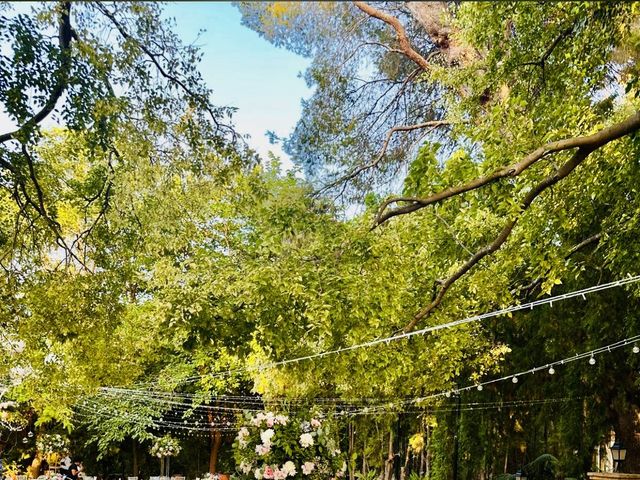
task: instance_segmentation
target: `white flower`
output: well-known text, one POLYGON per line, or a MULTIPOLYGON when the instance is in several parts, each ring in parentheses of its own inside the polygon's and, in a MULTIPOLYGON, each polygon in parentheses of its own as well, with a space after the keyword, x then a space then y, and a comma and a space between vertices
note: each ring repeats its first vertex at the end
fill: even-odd
POLYGON ((260 433, 260 437, 264 445, 270 444, 271 440, 273 437, 275 433, 273 429, 269 428, 269 429, 265 430, 260 433))
POLYGON ((59 363, 60 359, 59 358, 55 353, 51 352, 45 356, 44 360, 44 364, 47 365, 55 364, 59 363))
POLYGON ((282 471, 287 475, 285 476, 294 476, 296 473, 296 469, 295 464, 291 461, 286 461, 282 467, 282 471))
POLYGON ((262 472, 260 468, 256 468, 254 471, 254 476, 256 480, 262 480, 263 476, 262 472))
POLYGON ((314 470, 315 466, 316 465, 312 462, 305 462, 302 466, 302 471, 304 475, 308 475, 314 470))
POLYGON ((247 474, 251 471, 252 467, 253 466, 249 463, 242 461, 239 467, 239 469, 242 473, 246 475, 247 474))
POLYGON ((271 448, 270 442, 269 444, 265 444, 263 445, 261 444, 256 446, 255 449, 256 454, 263 456, 269 453, 271 448))
POLYGON ((300 437, 299 442, 302 447, 306 448, 313 445, 314 441, 312 435, 309 433, 304 433, 300 435, 300 437))
POLYGON ((285 471, 278 468, 274 468, 273 475, 273 479, 276 480, 283 480, 287 477, 287 473, 285 471))
POLYGON ((241 427, 238 433, 238 437, 241 438, 243 438, 249 436, 250 434, 249 430, 245 427, 241 427))
POLYGON ((278 424, 285 426, 288 422, 289 421, 289 417, 284 415, 276 415, 274 418, 275 423, 278 424))

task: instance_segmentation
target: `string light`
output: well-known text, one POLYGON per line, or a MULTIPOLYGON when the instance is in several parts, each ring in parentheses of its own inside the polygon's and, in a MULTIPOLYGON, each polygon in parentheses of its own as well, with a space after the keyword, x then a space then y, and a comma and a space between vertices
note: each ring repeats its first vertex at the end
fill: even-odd
POLYGON ((589 294, 633 283, 640 281, 640 274, 623 279, 559 295, 512 306, 486 313, 446 323, 383 338, 379 338, 366 342, 336 349, 284 360, 271 362, 214 373, 207 375, 200 375, 184 378, 181 383, 188 383, 200 380, 200 379, 256 371, 262 371, 269 368, 293 364, 314 359, 383 344, 388 344, 392 341, 404 339, 433 332, 512 313, 523 310, 550 304, 577 297, 585 297, 589 294))
MULTIPOLYGON (((550 363, 513 374, 464 387, 434 394, 424 397, 400 400, 391 403, 382 399, 359 399, 366 405, 369 412, 374 411, 375 408, 395 408, 399 405, 415 404, 426 400, 443 396, 450 398, 454 394, 474 388, 480 391, 486 385, 508 380, 517 383, 520 376, 534 373, 545 368, 551 376, 555 374, 555 366, 576 361, 585 358, 593 358, 595 363, 595 355, 608 352, 632 344, 640 339, 640 335, 636 335, 593 350, 581 353, 550 363), (385 401, 384 405, 380 406, 381 401, 385 401), (375 400, 380 405, 374 405, 375 400)), ((261 399, 254 397, 241 397, 224 396, 215 398, 215 402, 229 401, 233 398, 240 404, 244 401, 248 401, 250 405, 255 405, 258 401, 263 403, 262 408, 257 408, 252 411, 258 411, 266 406, 287 405, 290 409, 299 406, 307 409, 311 401, 318 405, 325 405, 330 404, 346 410, 351 410, 357 405, 347 404, 345 400, 324 398, 299 401, 291 400, 269 400, 261 399)), ((155 392, 128 390, 123 390, 127 392, 134 392, 138 399, 162 403, 162 397, 172 397, 173 393, 163 392, 155 392)), ((193 400, 194 396, 189 394, 175 394, 180 398, 193 400)), ((185 409, 196 409, 193 405, 189 406, 179 403, 185 409)), ((118 395, 114 389, 110 389, 110 395, 118 395)), ((215 406, 199 406, 204 409, 214 408, 215 406)), ((246 409, 235 407, 236 412, 243 411, 246 409)), ((224 420, 219 421, 224 425, 224 420)), ((176 403, 169 400, 171 404, 176 403)))
POLYGON ((640 351, 640 346, 639 348, 637 344, 633 344, 635 345, 633 346, 632 350, 634 354, 638 354, 640 351))
POLYGON ((593 355, 594 354, 592 354, 588 362, 591 365, 595 365, 596 363, 596 361, 593 355))

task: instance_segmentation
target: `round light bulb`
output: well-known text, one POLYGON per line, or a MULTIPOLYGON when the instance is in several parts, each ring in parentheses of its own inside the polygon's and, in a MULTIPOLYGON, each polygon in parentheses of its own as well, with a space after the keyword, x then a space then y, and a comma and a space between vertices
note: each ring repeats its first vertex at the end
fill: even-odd
POLYGON ((23 443, 25 444, 28 443, 28 439, 25 437, 23 437, 22 442, 23 443))
POLYGON ((478 391, 482 391, 483 390, 483 386, 482 385, 478 385, 477 388, 478 391))
POLYGON ((548 372, 550 375, 554 375, 555 373, 555 368, 554 370, 553 366, 549 368, 548 372))
POLYGON ((27 434, 28 437, 31 438, 35 435, 34 434, 32 431, 29 431, 27 434))
POLYGON ((518 383, 518 381, 519 381, 517 376, 514 376, 512 379, 512 383, 518 383))
POLYGON ((596 361, 594 357, 592 355, 591 358, 589 360, 589 364, 591 365, 595 365, 596 361))
POLYGON ((451 394, 451 392, 446 392, 445 395, 447 398, 450 398, 451 394))
POLYGON ((636 345, 634 345, 632 350, 634 354, 640 353, 640 347, 639 347, 636 345))

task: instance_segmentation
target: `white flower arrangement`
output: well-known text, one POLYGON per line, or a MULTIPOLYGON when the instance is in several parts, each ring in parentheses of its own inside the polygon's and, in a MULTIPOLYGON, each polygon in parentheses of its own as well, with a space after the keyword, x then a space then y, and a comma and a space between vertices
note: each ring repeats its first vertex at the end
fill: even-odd
POLYGON ((176 456, 180 453, 181 449, 179 442, 175 439, 168 435, 162 436, 164 437, 157 438, 155 442, 150 449, 150 454, 159 458, 166 457, 176 456))
POLYGON ((67 453, 69 446, 68 440, 61 435, 56 433, 57 434, 42 434, 37 437, 36 442, 36 447, 38 451, 46 455, 67 453))
POLYGON ((320 480, 335 479, 343 475, 344 456, 340 452, 336 437, 337 430, 331 419, 319 415, 303 418, 297 416, 277 415, 272 412, 259 412, 254 415, 247 412, 241 420, 234 444, 234 452, 239 480, 320 480))

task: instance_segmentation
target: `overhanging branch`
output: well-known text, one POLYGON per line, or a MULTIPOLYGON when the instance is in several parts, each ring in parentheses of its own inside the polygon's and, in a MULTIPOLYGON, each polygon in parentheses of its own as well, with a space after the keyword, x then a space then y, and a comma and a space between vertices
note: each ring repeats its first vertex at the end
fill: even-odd
MULTIPOLYGON (((481 248, 460 267, 440 284, 440 288, 431 303, 418 311, 404 329, 405 332, 413 330, 418 323, 430 315, 441 303, 446 293, 454 283, 468 272, 484 258, 496 252, 506 242, 517 223, 538 196, 573 172, 592 152, 610 142, 640 130, 640 111, 623 121, 593 135, 554 142, 553 152, 574 148, 578 148, 571 158, 552 174, 546 177, 524 196, 520 205, 520 212, 513 218, 508 220, 493 241, 481 248)), ((541 147, 539 155, 531 156, 531 164, 538 159, 551 152, 541 147)), ((484 182, 472 188, 463 189, 460 193, 482 186, 490 182, 484 182)), ((454 195, 453 193, 438 200, 431 201, 432 204, 454 195)))
POLYGON ((405 29, 400 21, 396 18, 362 1, 355 1, 354 5, 369 16, 376 18, 390 25, 395 31, 401 51, 411 60, 426 71, 430 70, 430 65, 426 58, 425 58, 413 48, 405 29))
POLYGON ((549 143, 532 152, 519 162, 496 170, 486 176, 478 177, 464 184, 452 187, 426 197, 392 197, 383 202, 380 207, 374 223, 374 227, 380 225, 393 217, 410 213, 452 197, 480 188, 506 177, 516 177, 538 161, 550 154, 575 148, 596 149, 605 144, 637 130, 640 126, 640 112, 636 112, 625 120, 619 123, 606 128, 594 134, 587 136, 570 138, 549 143), (408 204, 392 209, 388 209, 392 204, 405 203, 408 204))

